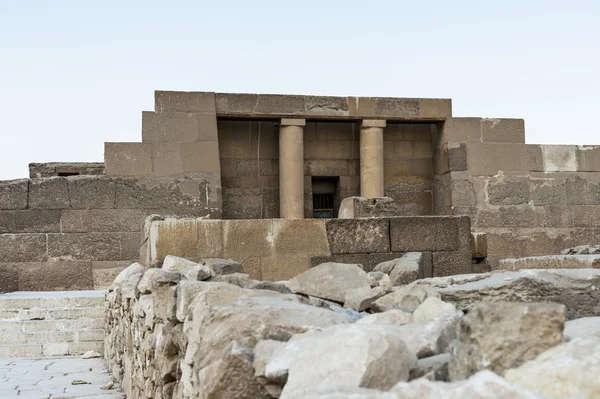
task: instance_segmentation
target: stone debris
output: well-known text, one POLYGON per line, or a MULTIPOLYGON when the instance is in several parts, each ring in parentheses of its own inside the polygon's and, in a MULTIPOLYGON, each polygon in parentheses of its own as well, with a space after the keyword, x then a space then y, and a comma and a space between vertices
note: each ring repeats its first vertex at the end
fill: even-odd
POLYGON ((201 281, 209 279, 212 275, 212 269, 208 266, 202 265, 188 260, 184 258, 168 255, 164 260, 162 267, 163 270, 172 271, 177 271, 184 275, 189 280, 201 281))
POLYGON ((99 353, 93 350, 90 350, 82 355, 81 358, 84 359, 89 359, 102 357, 103 356, 99 353))
POLYGON ((218 276, 223 275, 227 275, 237 273, 242 273, 244 272, 242 264, 231 259, 211 258, 203 258, 199 260, 201 264, 208 267, 212 270, 213 274, 218 276))
POLYGON ((482 302, 460 319, 457 337, 452 346, 449 367, 449 376, 452 381, 465 379, 481 370, 486 369, 501 374, 506 370, 517 367, 527 361, 534 359, 537 355, 562 343, 565 318, 565 305, 546 303, 532 303, 482 302))
POLYGON ((583 245, 575 247, 566 249, 561 252, 561 255, 600 255, 600 245, 583 245))
POLYGON ((566 320, 595 316, 600 316, 600 269, 561 269, 545 270, 537 269, 535 270, 505 271, 477 274, 458 275, 447 277, 430 278, 418 281, 419 285, 434 287, 439 293, 443 301, 453 303, 460 310, 467 310, 475 306, 482 301, 550 302, 562 303, 566 306, 566 320))
POLYGON ((288 288, 293 292, 317 297, 341 303, 345 302, 347 291, 355 289, 370 289, 368 274, 364 271, 360 265, 329 262, 321 264, 291 279, 288 284, 288 288))
POLYGON ((367 273, 357 264, 324 263, 288 281, 274 282, 252 280, 244 273, 218 274, 210 267, 211 277, 201 282, 188 272, 199 264, 179 262, 190 267, 170 267, 139 272, 139 266, 133 265, 119 276, 106 296, 105 354, 109 369, 128 397, 185 398, 353 398, 401 399, 408 398, 493 398, 596 397, 600 341, 597 317, 589 317, 565 323, 565 314, 593 313, 588 297, 577 302, 571 291, 596 293, 591 287, 600 276, 593 269, 507 272, 422 279, 406 285, 392 287, 389 275, 382 270, 367 273), (533 298, 561 301, 568 303, 529 303, 533 298))
POLYGON ((504 373, 506 380, 544 396, 557 399, 578 398, 600 398, 600 338, 576 338, 569 342, 555 347, 542 353, 533 360, 527 362, 516 368, 508 370, 504 373))
POLYGON ((422 252, 410 252, 405 254, 401 257, 393 260, 381 263, 375 266, 374 271, 380 271, 390 276, 391 281, 393 286, 407 285, 417 280, 418 278, 423 276, 425 258, 422 252))
POLYGON ((587 317, 585 318, 571 320, 566 322, 564 332, 565 339, 570 340, 576 338, 581 338, 596 337, 600 338, 600 317, 587 317))

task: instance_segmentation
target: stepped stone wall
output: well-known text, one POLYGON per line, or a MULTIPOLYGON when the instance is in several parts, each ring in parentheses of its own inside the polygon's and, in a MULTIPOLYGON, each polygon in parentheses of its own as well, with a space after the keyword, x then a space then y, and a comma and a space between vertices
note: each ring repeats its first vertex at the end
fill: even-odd
POLYGON ((473 231, 487 233, 488 253, 492 267, 499 267, 498 259, 541 255, 558 254, 563 249, 580 245, 597 243, 600 229, 600 146, 540 145, 524 144, 524 123, 520 119, 450 118, 445 123, 437 140, 437 147, 435 208, 437 214, 469 215, 471 219, 473 231))
POLYGON ((470 223, 468 217, 449 217, 423 216, 358 219, 306 219, 292 220, 276 219, 254 220, 217 220, 168 218, 163 220, 148 218, 144 230, 145 237, 141 253, 142 264, 153 267, 160 266, 167 255, 176 255, 196 262, 203 258, 230 258, 241 263, 245 272, 253 278, 267 280, 287 280, 321 263, 331 261, 335 262, 361 264, 368 272, 379 263, 401 257, 403 253, 416 251, 425 253, 429 266, 426 276, 443 276, 471 272, 471 244, 470 223))
POLYGON ((100 288, 107 286, 124 267, 139 259, 140 233, 144 220, 148 215, 156 213, 179 215, 220 217, 220 208, 214 208, 208 199, 207 186, 190 179, 154 179, 95 176, 71 176, 13 180, 0 182, 0 292, 48 290, 68 290, 100 288))

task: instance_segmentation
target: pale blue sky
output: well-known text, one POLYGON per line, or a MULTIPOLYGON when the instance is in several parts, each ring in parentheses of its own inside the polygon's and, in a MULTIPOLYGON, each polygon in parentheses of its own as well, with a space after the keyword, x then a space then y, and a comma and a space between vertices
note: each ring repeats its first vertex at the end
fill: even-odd
POLYGON ((141 110, 152 110, 154 89, 301 94, 453 98, 454 116, 525 117, 527 143, 600 144, 597 116, 600 105, 600 23, 600 1, 509 0, 497 1, 263 1, 54 1, 0 0, 0 179, 26 177, 28 162, 71 161, 102 161, 104 141, 141 141, 141 110))

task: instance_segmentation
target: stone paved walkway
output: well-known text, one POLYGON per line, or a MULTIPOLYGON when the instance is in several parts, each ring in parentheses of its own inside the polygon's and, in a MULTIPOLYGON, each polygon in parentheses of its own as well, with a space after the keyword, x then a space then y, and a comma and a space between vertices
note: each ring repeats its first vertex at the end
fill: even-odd
POLYGON ((84 359, 72 355, 71 357, 19 358, 0 358, 0 398, 29 399, 65 399, 69 398, 88 399, 121 399, 125 397, 119 389, 101 390, 100 387, 113 380, 108 373, 103 358, 84 359), (72 380, 83 380, 89 383, 85 385, 72 385, 72 380))

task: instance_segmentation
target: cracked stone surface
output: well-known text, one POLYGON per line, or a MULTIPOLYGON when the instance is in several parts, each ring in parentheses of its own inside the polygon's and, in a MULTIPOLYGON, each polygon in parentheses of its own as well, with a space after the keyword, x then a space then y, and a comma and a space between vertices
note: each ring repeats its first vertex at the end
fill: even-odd
POLYGON ((102 386, 112 381, 112 377, 109 375, 103 358, 83 359, 78 356, 68 356, 66 357, 25 358, 0 358, 0 398, 31 399, 65 399, 69 398, 90 399, 123 399, 124 396, 116 384, 112 390, 101 390, 102 386), (83 385, 72 385, 73 380, 82 380, 88 383, 83 385))

